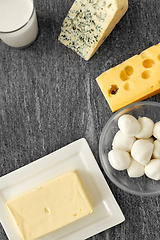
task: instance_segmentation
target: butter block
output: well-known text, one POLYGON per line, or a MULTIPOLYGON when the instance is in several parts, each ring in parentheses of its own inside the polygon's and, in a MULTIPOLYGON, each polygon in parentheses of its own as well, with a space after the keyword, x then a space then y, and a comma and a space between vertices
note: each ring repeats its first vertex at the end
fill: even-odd
POLYGON ((127 10, 128 8, 128 0, 76 0, 73 4, 68 13, 63 23, 61 28, 61 32, 58 39, 61 43, 75 51, 79 55, 86 60, 89 60, 97 50, 103 42, 111 32, 115 26, 120 20, 127 10))
POLYGON ((85 216, 92 213, 93 209, 92 205, 84 189, 75 169, 62 175, 38 187, 24 193, 12 199, 7 202, 7 207, 21 235, 24 240, 32 240, 40 237, 46 234, 56 230, 85 216))
POLYGON ((120 64, 108 70, 103 73, 96 79, 99 86, 110 107, 113 112, 127 105, 137 101, 143 100, 156 94, 160 93, 160 78, 159 74, 160 64, 160 43, 145 50, 141 53, 132 57, 120 64))

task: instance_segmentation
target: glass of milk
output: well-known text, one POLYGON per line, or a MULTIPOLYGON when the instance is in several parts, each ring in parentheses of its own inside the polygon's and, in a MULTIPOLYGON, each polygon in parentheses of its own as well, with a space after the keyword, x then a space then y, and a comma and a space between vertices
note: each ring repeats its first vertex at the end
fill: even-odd
POLYGON ((10 46, 20 48, 28 45, 32 43, 35 39, 38 33, 38 27, 36 13, 34 5, 33 0, 0 0, 0 39, 5 43, 10 46))

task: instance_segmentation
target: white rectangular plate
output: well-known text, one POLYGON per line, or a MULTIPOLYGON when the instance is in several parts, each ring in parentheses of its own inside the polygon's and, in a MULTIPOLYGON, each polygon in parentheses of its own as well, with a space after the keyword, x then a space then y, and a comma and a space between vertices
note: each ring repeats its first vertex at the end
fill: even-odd
POLYGON ((73 169, 76 169, 84 187, 93 205, 93 213, 66 226, 39 238, 39 240, 83 240, 120 223, 124 221, 125 219, 101 172, 97 163, 85 139, 82 138, 42 158, 27 165, 0 178, 0 220, 5 230, 7 235, 10 240, 22 240, 14 224, 6 207, 6 202, 10 199, 24 192, 40 185, 64 173, 73 169))

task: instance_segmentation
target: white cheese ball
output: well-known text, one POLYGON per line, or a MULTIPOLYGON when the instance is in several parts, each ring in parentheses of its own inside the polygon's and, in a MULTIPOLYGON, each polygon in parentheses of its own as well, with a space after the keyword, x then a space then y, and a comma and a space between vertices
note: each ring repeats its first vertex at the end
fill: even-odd
POLYGON ((137 119, 134 116, 127 114, 123 115, 118 119, 118 124, 119 128, 125 135, 130 136, 136 136, 139 132, 141 128, 139 123, 137 119))
POLYGON ((153 158, 157 158, 160 159, 160 141, 159 140, 155 140, 153 144, 154 144, 153 153, 153 158))
POLYGON ((146 140, 152 143, 154 142, 154 138, 152 137, 151 137, 147 139, 143 139, 146 140))
MULTIPOLYGON (((145 140, 152 143, 154 142, 154 138, 152 137, 151 137, 147 139, 142 139, 140 140, 145 140)), ((139 140, 141 139, 136 139, 139 140)))
POLYGON ((111 150, 108 154, 108 158, 111 165, 114 169, 119 170, 123 170, 127 169, 131 162, 131 157, 129 153, 123 150, 119 149, 113 149, 115 150, 111 150))
POLYGON ((143 176, 145 172, 145 168, 144 165, 142 165, 136 161, 132 158, 131 163, 127 169, 127 170, 129 177, 133 177, 134 178, 143 176))
POLYGON ((117 148, 130 152, 133 144, 135 142, 136 138, 134 137, 130 137, 124 134, 123 134, 121 130, 119 130, 114 137, 112 145, 114 150, 116 148, 117 148))
POLYGON ((135 136, 138 138, 140 138, 147 139, 151 137, 153 133, 154 122, 149 118, 145 117, 141 117, 143 118, 139 118, 138 121, 141 127, 141 129, 137 135, 135 136))
POLYGON ((141 140, 136 140, 133 145, 131 151, 131 156, 138 162, 143 165, 146 165, 150 160, 152 155, 153 149, 153 145, 154 147, 153 143, 150 142, 146 140, 140 139, 141 140))
POLYGON ((152 179, 157 180, 159 180, 160 178, 160 159, 152 159, 145 167, 145 172, 146 176, 147 176, 152 179))
POLYGON ((160 140, 160 121, 154 124, 153 132, 153 136, 159 140, 160 140))

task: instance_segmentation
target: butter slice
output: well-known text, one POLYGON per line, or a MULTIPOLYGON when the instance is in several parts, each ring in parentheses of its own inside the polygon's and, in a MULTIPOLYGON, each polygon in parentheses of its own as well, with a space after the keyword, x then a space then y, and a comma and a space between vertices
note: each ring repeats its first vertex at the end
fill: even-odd
POLYGON ((111 32, 115 26, 120 20, 127 10, 128 8, 128 0, 76 0, 73 4, 66 17, 64 20, 59 37, 59 39, 64 45, 73 50, 79 55, 86 60, 89 60, 96 51, 111 32))
POLYGON ((24 240, 33 240, 58 229, 83 217, 93 212, 93 208, 87 195, 77 174, 76 170, 73 170, 62 175, 36 188, 26 192, 7 202, 7 206, 20 233, 24 240))
POLYGON ((132 57, 120 64, 106 71, 100 75, 97 79, 98 84, 106 99, 110 107, 113 112, 131 103, 145 99, 154 95, 160 93, 160 78, 159 74, 160 68, 160 43, 145 50, 141 53, 132 57))

